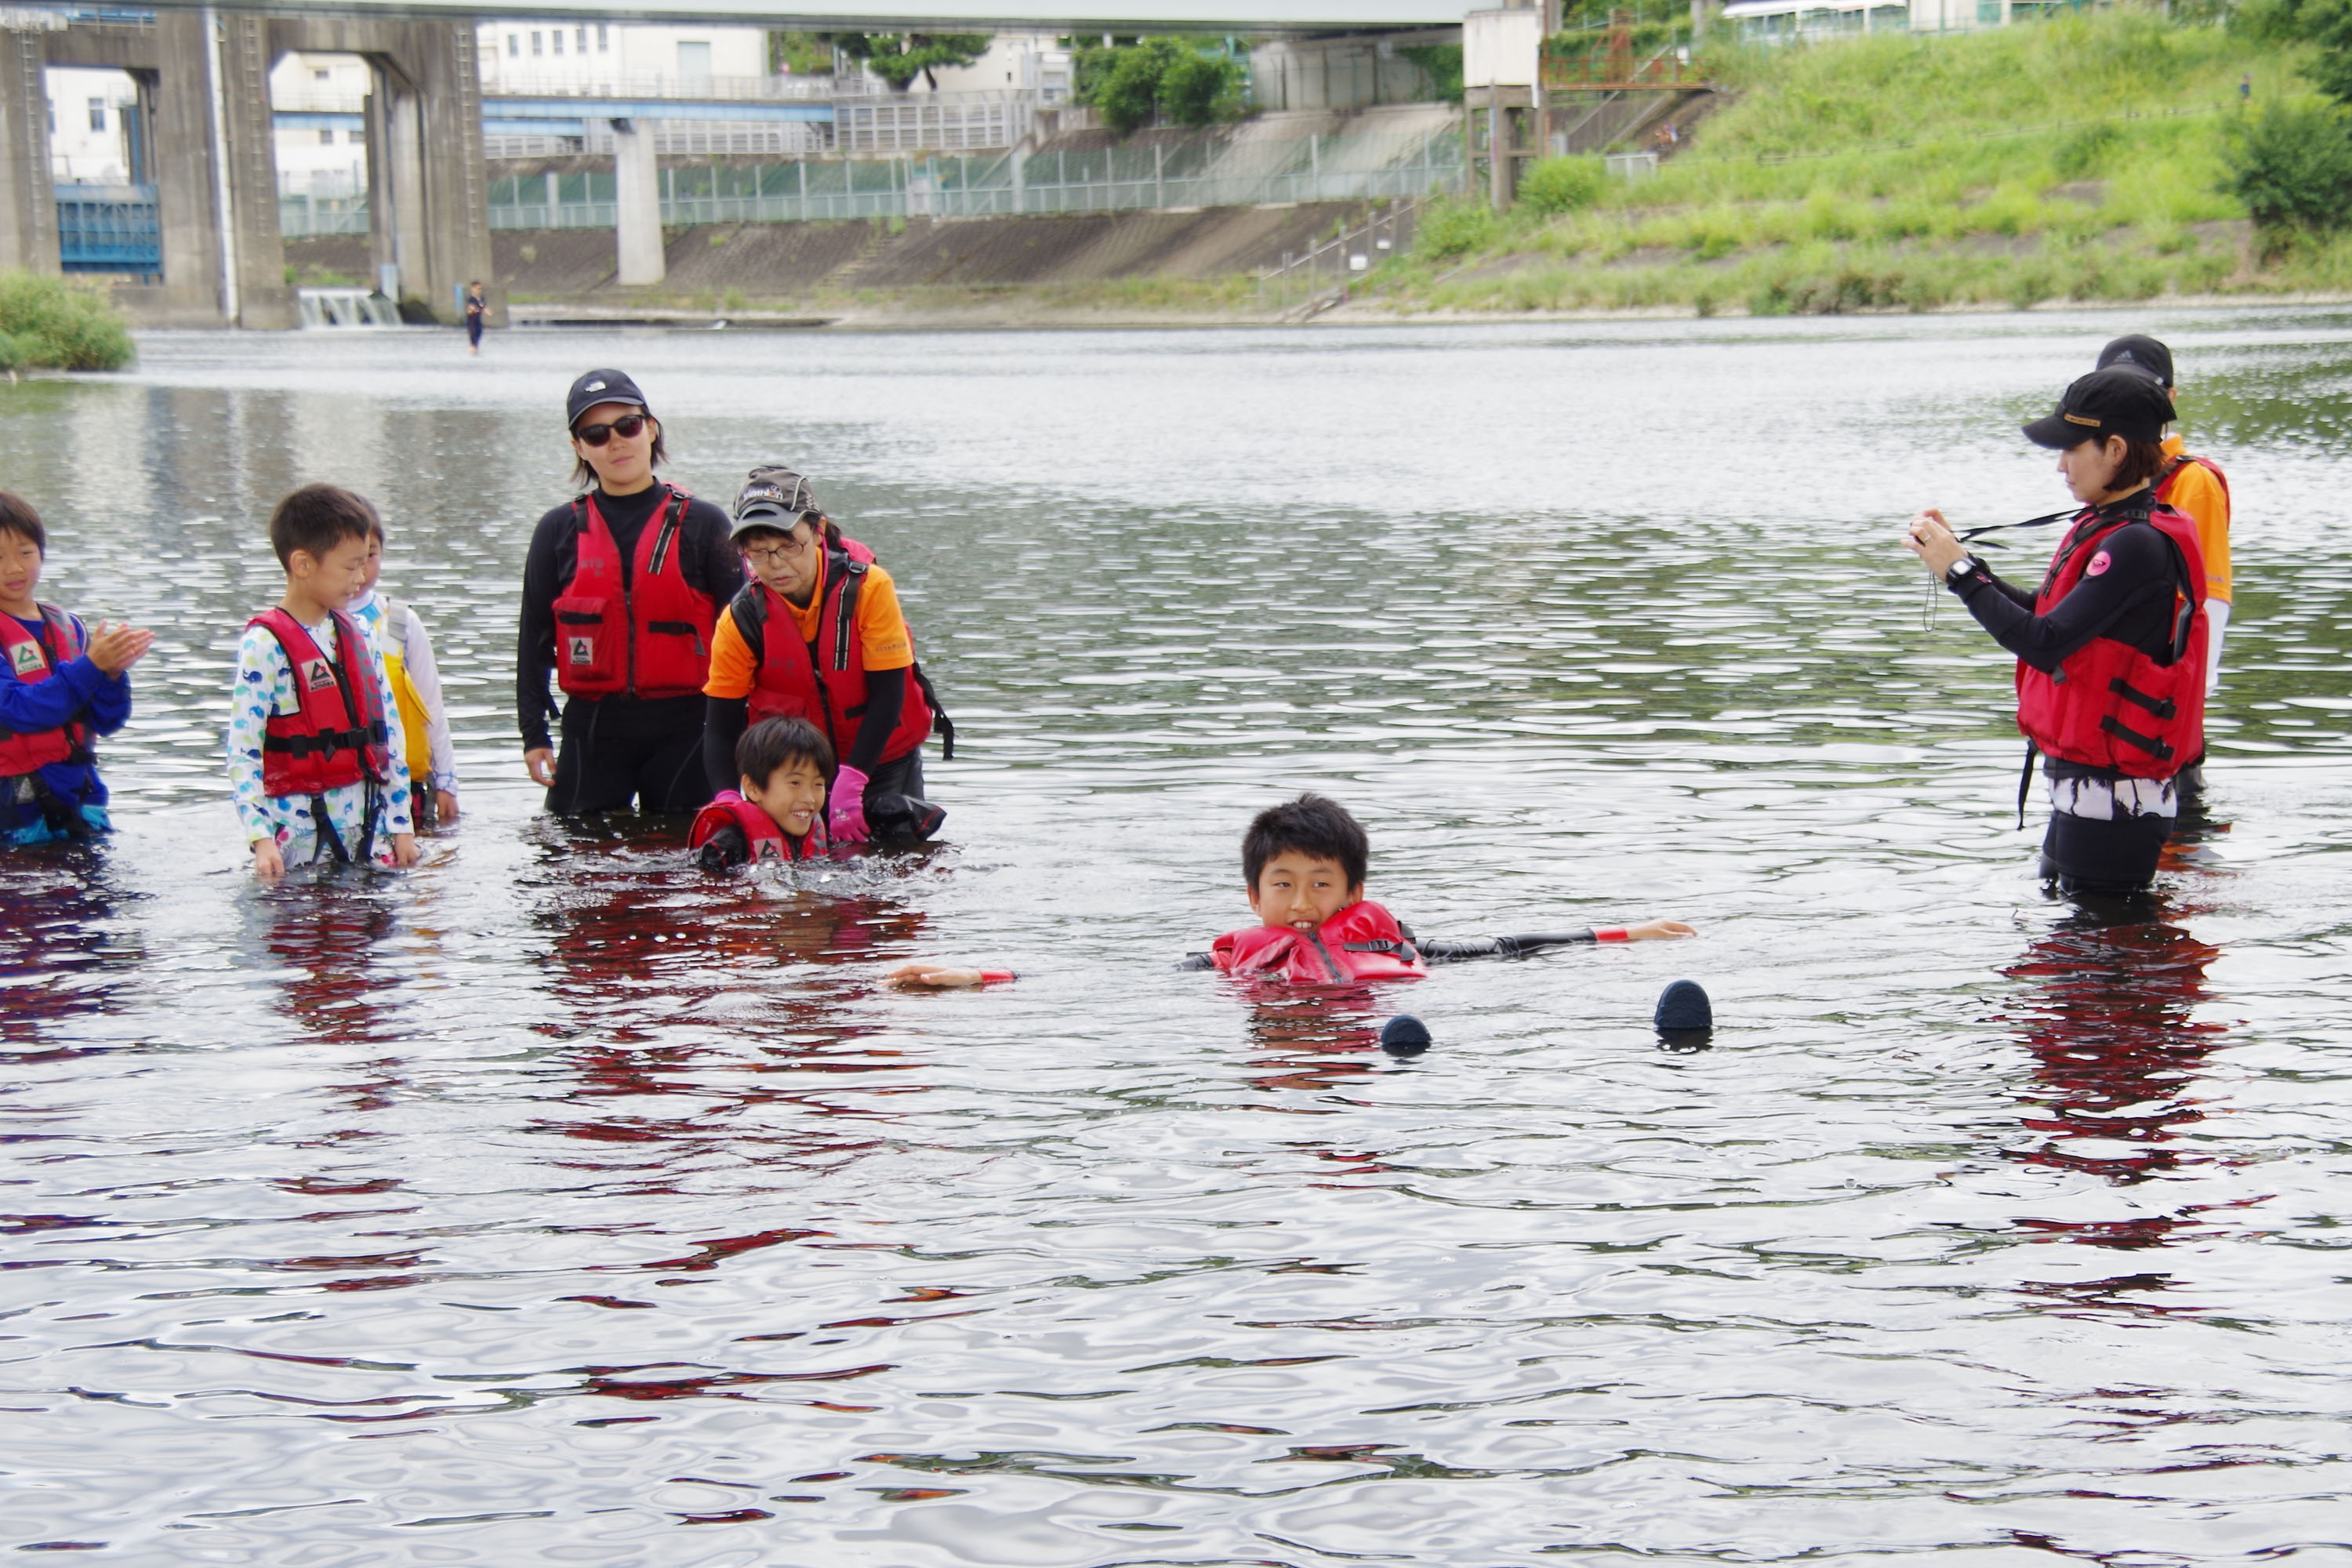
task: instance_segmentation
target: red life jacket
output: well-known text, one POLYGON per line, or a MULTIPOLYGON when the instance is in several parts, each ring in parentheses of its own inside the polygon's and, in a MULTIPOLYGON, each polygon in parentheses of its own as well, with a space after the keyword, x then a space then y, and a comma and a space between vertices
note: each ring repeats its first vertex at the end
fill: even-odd
POLYGON ((2161 661, 2109 637, 2095 637, 2047 675, 2020 661, 2016 673, 2019 728, 2044 755, 2133 777, 2167 778, 2202 752, 2208 622, 2202 609, 2206 577, 2195 524, 2186 514, 2149 499, 2138 507, 2109 512, 2086 511, 2059 549, 2035 602, 2035 615, 2045 616, 2074 590, 2102 553, 2098 546, 2118 528, 2141 520, 2152 524, 2171 545, 2174 612, 2168 657, 2161 661))
POLYGON ((689 831, 688 850, 698 850, 723 827, 732 823, 743 831, 752 862, 772 859, 797 861, 819 858, 830 852, 822 810, 817 815, 811 830, 796 846, 764 809, 744 799, 736 790, 721 791, 698 814, 689 831))
POLYGON ((1362 900, 1336 914, 1312 932, 1302 933, 1287 927, 1256 927, 1220 936, 1212 946, 1212 959, 1219 970, 1239 976, 1278 978, 1296 984, 1328 985, 1377 980, 1423 978, 1427 970, 1398 922, 1382 906, 1362 900))
MULTIPOLYGON (((751 722, 776 717, 803 717, 826 734, 838 758, 846 761, 856 742, 867 700, 862 644, 856 628, 856 598, 868 565, 838 552, 828 553, 820 591, 822 603, 816 637, 803 643, 791 606, 761 582, 748 583, 729 606, 744 642, 759 657, 748 708, 751 722)), ((929 685, 916 665, 910 668, 898 724, 880 752, 880 761, 897 760, 918 749, 931 731, 934 713, 929 685)))
POLYGON ((677 540, 689 492, 670 485, 669 496, 638 534, 633 572, 625 584, 619 551, 592 494, 575 500, 574 572, 552 606, 556 626, 558 685, 569 696, 593 698, 620 694, 650 700, 698 694, 708 679, 709 650, 718 606, 685 582, 677 540))
MULTIPOLYGON (((8 676, 29 686, 50 679, 59 666, 81 655, 86 646, 71 617, 60 608, 45 603, 38 605, 47 637, 29 633, 16 617, 0 612, 0 654, 4 654, 8 676)), ((0 730, 0 779, 32 773, 45 766, 89 758, 88 728, 77 720, 55 729, 20 733, 0 730)))
POLYGON ((368 635, 347 613, 333 612, 338 658, 328 660, 306 627, 282 608, 272 608, 247 623, 269 630, 286 653, 301 708, 293 714, 272 713, 267 721, 263 753, 264 792, 271 797, 310 796, 368 780, 388 783, 392 773, 383 697, 370 665, 368 635))

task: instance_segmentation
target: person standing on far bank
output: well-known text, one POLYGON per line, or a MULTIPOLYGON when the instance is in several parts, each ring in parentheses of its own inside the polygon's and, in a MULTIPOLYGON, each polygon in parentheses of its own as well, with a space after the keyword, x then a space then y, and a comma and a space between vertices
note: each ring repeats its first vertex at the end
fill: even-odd
POLYGON ((465 320, 469 341, 469 353, 478 355, 486 323, 487 303, 483 287, 478 280, 467 283, 465 300, 465 320))
POLYGON ((1936 510, 1922 510, 1908 525, 1906 544, 2017 661, 2018 723, 2042 762, 2053 807, 2042 851, 2042 873, 2067 893, 2125 893, 2147 887, 2179 813, 2176 774, 2201 752, 2206 652, 2204 569, 2195 522, 2157 498, 2153 488, 2167 461, 2159 444, 2171 402, 2153 377, 2119 365, 2073 382, 2053 413, 2023 428, 2029 440, 2059 452, 2059 470, 2083 509, 2061 542, 2038 591, 2005 583, 1968 552, 1936 510))
POLYGON ((704 687, 717 613, 744 584, 726 512, 657 479, 655 468, 667 458, 662 430, 635 384, 623 371, 589 371, 572 384, 566 405, 582 496, 546 513, 535 529, 525 563, 518 650, 518 717, 530 777, 548 788, 547 809, 568 816, 637 805, 650 812, 692 812, 712 795, 701 761, 704 687), (550 672, 563 693, 560 749, 550 743, 550 672))

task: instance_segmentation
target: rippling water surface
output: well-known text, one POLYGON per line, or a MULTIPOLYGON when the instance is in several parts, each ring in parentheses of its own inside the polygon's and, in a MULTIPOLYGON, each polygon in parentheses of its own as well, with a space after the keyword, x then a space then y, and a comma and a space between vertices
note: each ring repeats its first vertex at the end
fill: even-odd
POLYGON ((2347 1271, 2352 549, 2342 522, 2352 317, 2245 313, 1228 333, 500 335, 472 363, 451 335, 154 336, 129 375, 0 388, 0 478, 49 519, 53 596, 157 627, 131 729, 106 750, 122 830, 106 848, 1 863, 0 1543, 147 1563, 1465 1564, 1654 1561, 2352 1561, 2347 1271), (719 496, 755 460, 795 459, 894 572, 965 748, 930 771, 951 844, 820 881, 710 880, 680 868, 675 822, 562 826, 535 814, 510 714, 515 587, 531 521, 562 495, 562 388, 591 362, 632 368, 666 417, 684 482, 719 496), (2003 660, 1895 546, 1897 520, 1926 501, 1983 523, 2062 503, 2051 465, 2013 434, 2113 333, 2145 328, 2175 343, 2194 431, 2235 482, 2240 587, 2206 822, 2169 856, 2158 902, 2116 919, 2045 900, 2007 813, 2017 760, 2003 660), (409 876, 249 881, 215 752, 236 628, 279 589, 261 522, 278 493, 316 479, 367 490, 394 528, 385 580, 432 624, 459 731, 466 816, 409 876), (1446 970, 1406 993, 1275 1005, 1168 965, 1246 917, 1236 841, 1250 811, 1307 785, 1342 797, 1374 833, 1373 893, 1433 935, 1680 916, 1700 940, 1446 970), (910 954, 1002 962, 1023 979, 987 994, 897 995, 877 977, 910 954), (1709 985, 1722 1026, 1705 1052, 1661 1050, 1645 1020, 1677 975, 1709 985), (1380 1019, 1409 1005, 1438 1042, 1410 1062, 1374 1047, 1380 1019))

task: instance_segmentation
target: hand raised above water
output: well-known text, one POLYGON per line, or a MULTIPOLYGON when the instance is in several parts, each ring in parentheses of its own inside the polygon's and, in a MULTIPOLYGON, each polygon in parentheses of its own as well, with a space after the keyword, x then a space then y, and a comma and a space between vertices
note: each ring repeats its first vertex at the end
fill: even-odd
POLYGON ((153 633, 122 623, 103 622, 93 633, 84 652, 91 663, 110 678, 118 678, 132 664, 148 652, 154 641, 153 633))

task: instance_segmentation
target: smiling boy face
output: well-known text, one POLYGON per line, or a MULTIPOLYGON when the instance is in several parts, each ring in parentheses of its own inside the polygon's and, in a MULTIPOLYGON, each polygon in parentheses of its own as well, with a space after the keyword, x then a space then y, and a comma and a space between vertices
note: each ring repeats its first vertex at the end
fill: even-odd
POLYGON ((802 838, 811 832, 827 800, 827 784, 824 773, 812 759, 793 758, 775 768, 764 784, 745 775, 740 781, 740 793, 749 801, 761 808, 786 834, 802 838))
POLYGON ((1311 931, 1362 898, 1361 883, 1349 884, 1345 869, 1338 860, 1285 848, 1265 861, 1248 894, 1252 909, 1265 926, 1311 931))

